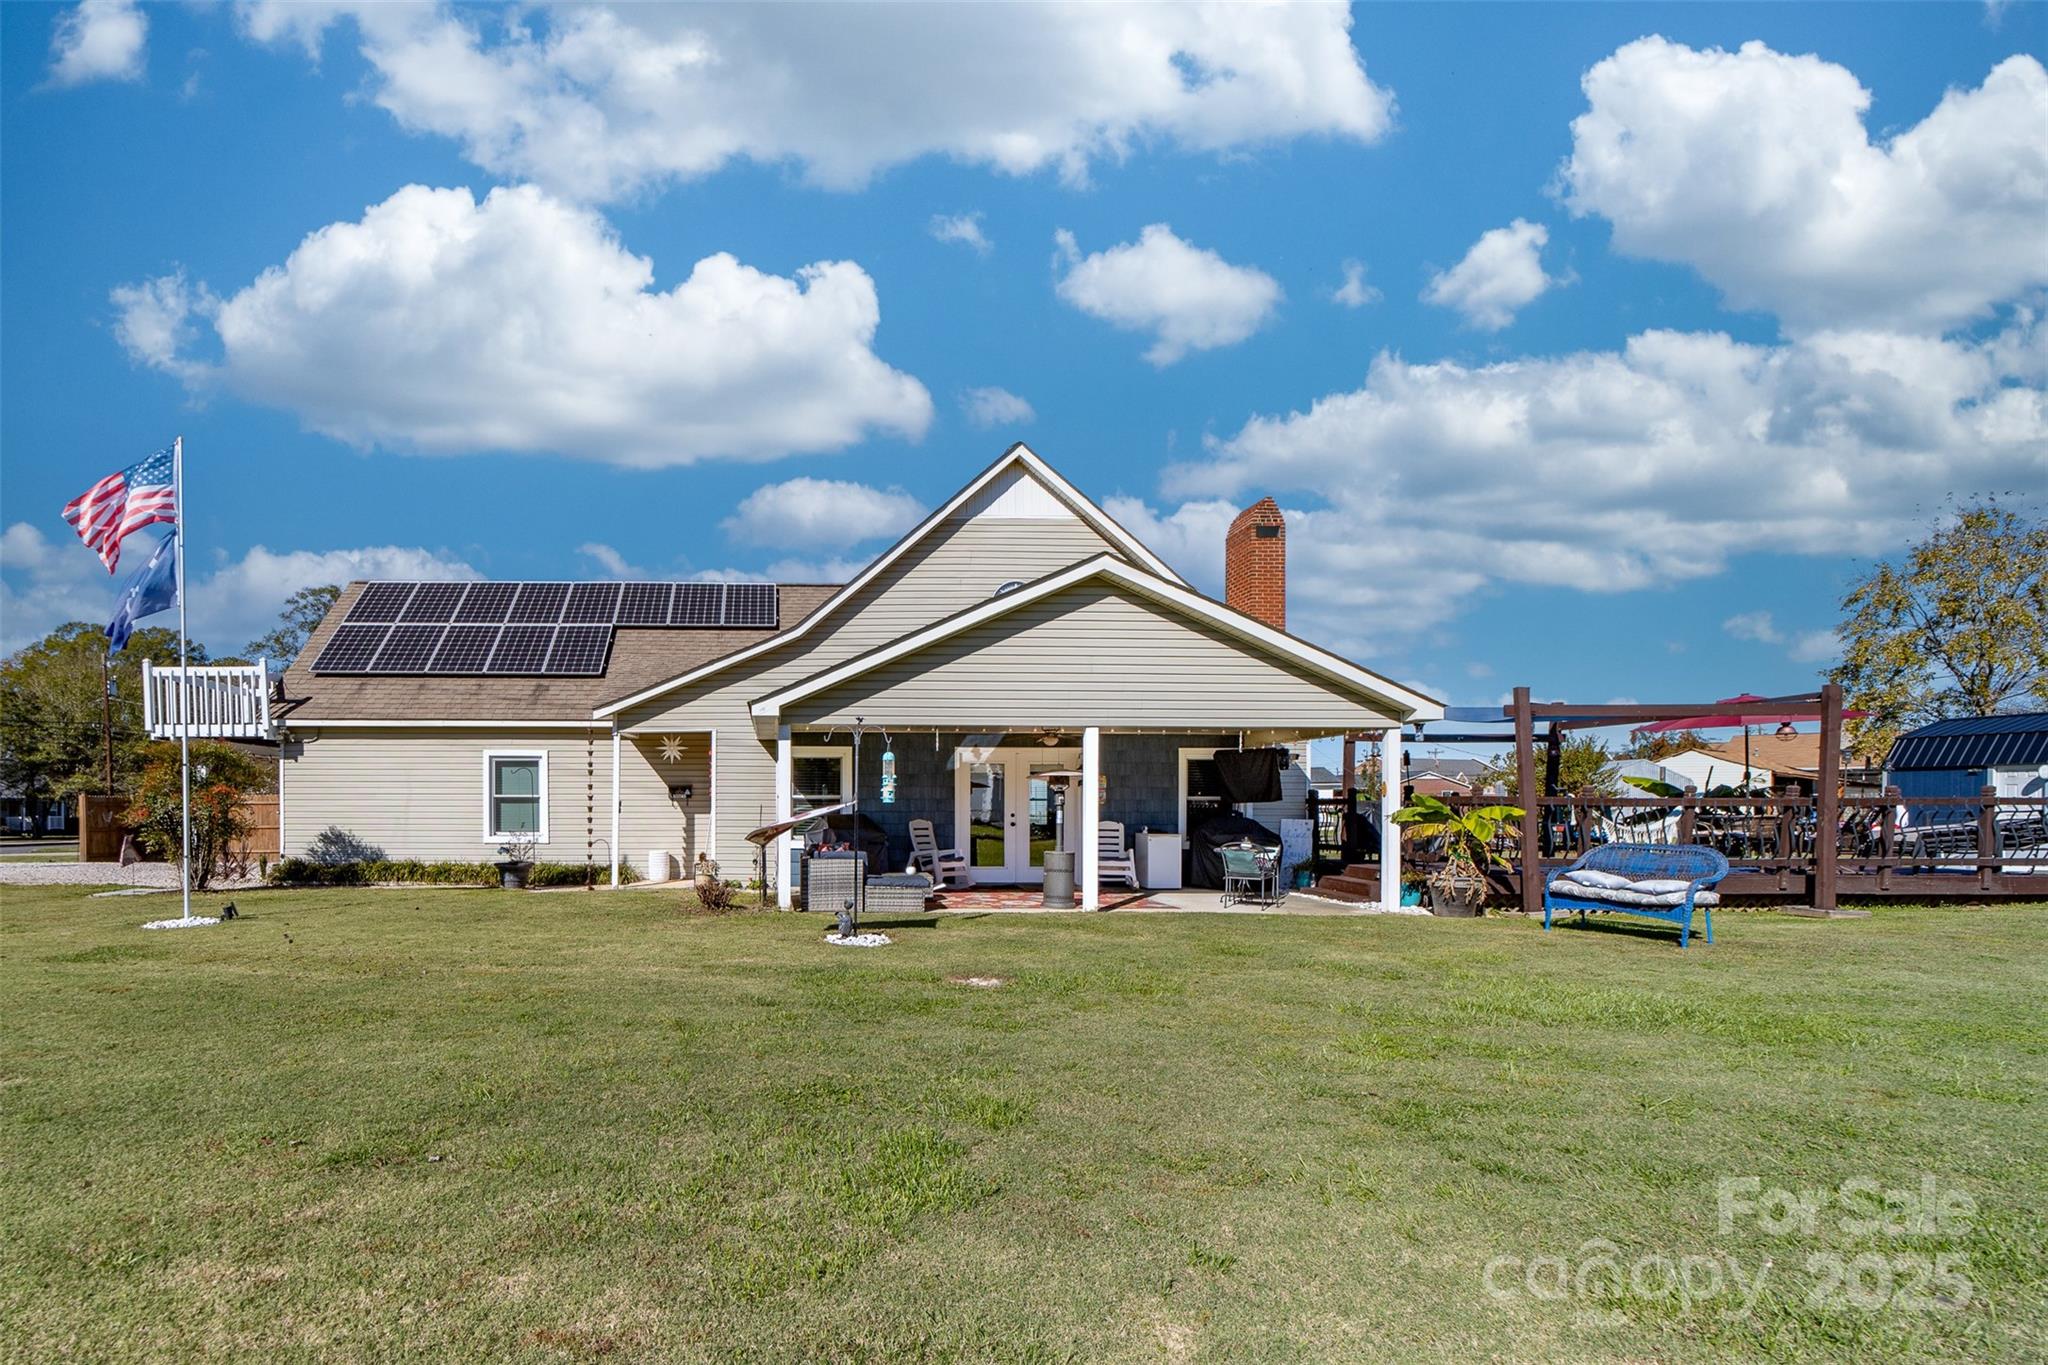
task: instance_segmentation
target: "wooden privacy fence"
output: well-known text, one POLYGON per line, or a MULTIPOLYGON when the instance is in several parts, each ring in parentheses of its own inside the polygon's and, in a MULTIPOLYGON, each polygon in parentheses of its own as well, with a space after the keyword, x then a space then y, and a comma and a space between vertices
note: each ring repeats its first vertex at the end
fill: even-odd
MULTIPOLYGON (((80 801, 79 859, 83 862, 110 862, 118 860, 124 836, 130 832, 121 820, 130 803, 127 797, 82 794, 80 801)), ((262 858, 276 859, 282 853, 278 795, 245 796, 241 803, 242 814, 249 827, 247 835, 229 851, 234 858, 254 865, 262 858)))
MULTIPOLYGON (((1579 793, 1536 799, 1537 868, 1564 866, 1598 843, 1701 843, 1725 853, 1732 867, 1719 889, 1727 895, 1798 896, 1821 908, 1832 908, 1838 893, 1924 899, 2005 895, 2048 897, 2048 797, 2000 795, 1988 786, 1975 796, 1903 798, 1894 787, 1881 796, 1836 796, 1830 801, 1794 794, 1670 798, 1579 793)), ((1497 889, 1518 897, 1527 896, 1516 832, 1504 829, 1496 845, 1512 868, 1494 875, 1497 889)), ((1523 802, 1511 798, 1461 795, 1442 798, 1453 807, 1523 802)), ((1428 845, 1410 845, 1409 858, 1426 867, 1433 859, 1428 845)), ((1540 872, 1534 895, 1540 904, 1540 872)))

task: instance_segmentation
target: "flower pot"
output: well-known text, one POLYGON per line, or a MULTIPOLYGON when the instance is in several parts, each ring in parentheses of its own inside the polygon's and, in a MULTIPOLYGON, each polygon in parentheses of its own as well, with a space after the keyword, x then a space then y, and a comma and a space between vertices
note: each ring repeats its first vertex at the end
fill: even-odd
POLYGON ((1431 912, 1434 916, 1460 918, 1475 917, 1481 914, 1486 891, 1485 882, 1476 880, 1471 881, 1446 879, 1429 884, 1429 900, 1431 912))
POLYGON ((502 889, 524 889, 528 873, 533 865, 529 861, 500 861, 495 865, 500 875, 502 889))
POLYGON ((1399 904, 1403 907, 1420 907, 1423 896, 1422 888, 1414 886, 1404 886, 1400 892, 1399 904))

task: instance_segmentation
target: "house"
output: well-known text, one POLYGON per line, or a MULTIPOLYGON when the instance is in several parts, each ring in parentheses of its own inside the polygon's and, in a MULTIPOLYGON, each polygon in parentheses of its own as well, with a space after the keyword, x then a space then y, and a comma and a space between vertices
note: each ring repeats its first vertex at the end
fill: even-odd
POLYGON ((2000 796, 2040 796, 2048 792, 2048 711, 1942 720, 1902 734, 1895 741, 1886 760, 1886 781, 1910 801, 1914 797, 1976 796, 1989 786, 2000 796))
POLYGON ((1692 788, 1703 795, 1718 787, 1768 787, 1772 782, 1771 770, 1756 760, 1746 767, 1738 750, 1732 759, 1718 748, 1699 747, 1664 756, 1654 761, 1669 773, 1678 775, 1674 785, 1692 788))
POLYGON ((1418 754, 1407 766, 1404 776, 1404 787, 1414 793, 1438 796, 1453 795, 1469 795, 1484 788, 1489 764, 1483 760, 1467 758, 1448 758, 1432 753, 1426 757, 1418 754))
MULTIPOLYGON (((331 826, 393 858, 479 861, 514 834, 536 839, 536 858, 663 875, 707 855, 729 876, 753 876, 756 853, 746 834, 814 805, 854 799, 886 835, 891 863, 907 861, 909 819, 931 818, 941 844, 967 850, 974 880, 1032 885, 1053 842, 1076 846, 1084 904, 1096 904, 1094 840, 1070 835, 1103 819, 1180 836, 1216 804, 1217 754, 1362 731, 1384 732, 1398 749, 1400 725, 1441 716, 1439 702, 1285 631, 1285 521, 1268 498, 1238 517, 1226 541, 1225 601, 1207 598, 1022 444, 1014 446, 845 584, 350 584, 281 681, 283 848, 295 856, 331 826)), ((780 903, 790 903, 789 835, 767 863, 780 903)), ((1297 803, 1307 777, 1289 762, 1297 803)))

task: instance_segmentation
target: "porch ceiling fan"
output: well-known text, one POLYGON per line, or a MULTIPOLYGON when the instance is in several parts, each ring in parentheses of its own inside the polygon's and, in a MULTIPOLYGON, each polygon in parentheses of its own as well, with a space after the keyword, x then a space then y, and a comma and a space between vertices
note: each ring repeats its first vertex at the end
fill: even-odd
POLYGON ((1036 733, 1038 743, 1045 747, 1057 747, 1062 743, 1064 736, 1062 730, 1040 727, 1036 733))

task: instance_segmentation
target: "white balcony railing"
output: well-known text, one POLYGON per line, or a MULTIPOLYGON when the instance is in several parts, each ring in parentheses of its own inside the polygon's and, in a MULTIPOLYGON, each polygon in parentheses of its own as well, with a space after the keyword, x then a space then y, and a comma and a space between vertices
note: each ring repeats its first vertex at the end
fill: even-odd
POLYGON ((274 739, 270 708, 267 663, 263 660, 251 665, 194 666, 183 672, 175 667, 156 667, 145 660, 143 675, 145 728, 153 739, 176 739, 182 732, 192 739, 274 739), (188 680, 180 687, 181 676, 188 680))

